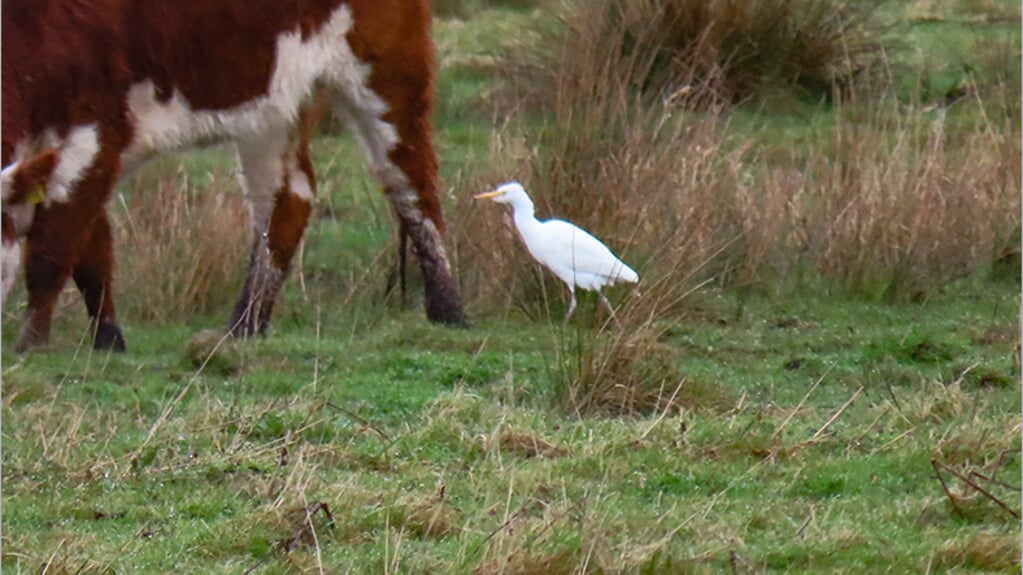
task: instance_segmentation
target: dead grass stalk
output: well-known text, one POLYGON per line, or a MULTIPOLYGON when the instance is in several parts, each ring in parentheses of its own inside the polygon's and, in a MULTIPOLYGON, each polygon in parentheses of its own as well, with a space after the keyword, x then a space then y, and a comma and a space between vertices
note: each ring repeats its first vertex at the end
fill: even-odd
POLYGON ((119 195, 112 209, 115 244, 119 247, 118 294, 123 309, 133 317, 151 321, 178 321, 229 303, 236 293, 244 252, 249 240, 248 216, 241 197, 222 175, 210 174, 206 183, 201 183, 182 165, 172 175, 151 171, 133 178, 130 195, 119 195))

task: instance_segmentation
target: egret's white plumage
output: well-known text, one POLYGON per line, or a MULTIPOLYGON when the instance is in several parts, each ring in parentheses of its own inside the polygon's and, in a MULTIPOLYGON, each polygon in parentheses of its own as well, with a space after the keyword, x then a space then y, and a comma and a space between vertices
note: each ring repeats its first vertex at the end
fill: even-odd
POLYGON ((571 296, 570 305, 565 318, 566 322, 576 308, 575 287, 598 292, 601 302, 611 311, 611 305, 599 289, 619 282, 636 283, 639 279, 638 274, 618 258, 600 241, 585 230, 566 221, 555 219, 540 221, 535 218, 534 204, 522 186, 516 182, 510 182, 499 187, 494 191, 477 195, 475 199, 488 199, 512 206, 514 223, 530 254, 540 263, 548 268, 567 285, 571 296))

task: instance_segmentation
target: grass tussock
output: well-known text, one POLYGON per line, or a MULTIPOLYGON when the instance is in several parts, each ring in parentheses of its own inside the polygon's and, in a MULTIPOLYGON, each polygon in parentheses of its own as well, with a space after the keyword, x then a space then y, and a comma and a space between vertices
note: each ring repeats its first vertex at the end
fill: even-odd
POLYGON ((206 185, 195 182, 187 171, 181 167, 172 177, 138 177, 134 179, 131 193, 118 198, 112 207, 115 244, 120 247, 117 275, 119 303, 130 316, 158 322, 183 320, 226 304, 235 296, 245 249, 249 240, 248 215, 240 194, 228 192, 235 187, 222 176, 214 174, 206 185))
POLYGON ((236 342, 229 340, 221 331, 213 329, 207 329, 196 334, 187 340, 183 353, 184 359, 195 368, 206 370, 227 376, 240 373, 243 362, 243 355, 236 342))
POLYGON ((279 510, 277 514, 278 529, 290 533, 285 537, 280 538, 276 543, 275 547, 280 551, 289 552, 293 549, 302 548, 315 548, 320 546, 320 539, 330 533, 334 525, 334 518, 329 506, 325 503, 320 502, 309 505, 305 505, 279 510))
MULTIPOLYGON (((666 414, 678 409, 720 412, 735 405, 736 394, 725 386, 702 378, 690 378, 681 367, 685 358, 677 345, 671 342, 671 333, 677 322, 686 322, 690 314, 687 298, 702 285, 694 279, 706 262, 684 267, 688 260, 673 265, 670 252, 667 259, 649 273, 640 288, 622 296, 611 317, 601 309, 594 309, 592 329, 571 329, 560 332, 551 376, 555 384, 555 400, 566 410, 577 415, 632 415, 656 413, 666 414)), ((584 316, 573 321, 583 321, 584 316)))
POLYGON ((573 348, 564 350, 559 368, 553 375, 557 399, 568 411, 578 414, 599 414, 604 415, 641 414, 670 409, 678 399, 678 394, 685 386, 685 379, 674 365, 675 354, 664 344, 650 340, 656 331, 648 327, 618 332, 591 334, 577 333, 573 348))
POLYGON ((591 519, 582 517, 584 500, 532 500, 516 510, 512 509, 507 510, 500 525, 488 535, 481 557, 474 570, 473 574, 515 574, 524 575, 544 573, 559 574, 599 572, 592 558, 585 551, 580 531, 584 529, 581 523, 588 523, 591 519))
POLYGON ((497 444, 501 452, 526 458, 542 457, 547 458, 553 458, 568 455, 568 450, 546 440, 535 433, 527 430, 511 429, 504 429, 498 434, 497 444))
POLYGON ((561 95, 562 81, 584 90, 593 85, 593 72, 609 74, 628 83, 633 90, 655 99, 683 100, 699 90, 701 98, 686 103, 737 102, 789 88, 816 99, 830 98, 835 88, 848 85, 874 70, 883 51, 879 42, 883 27, 874 15, 875 5, 841 3, 830 0, 765 0, 754 2, 731 0, 709 2, 705 0, 603 0, 574 6, 563 19, 562 29, 550 37, 536 64, 524 68, 541 76, 554 70, 553 94, 540 91, 536 101, 554 101, 561 95))
POLYGON ((955 566, 967 566, 973 569, 985 571, 999 571, 1008 572, 1017 570, 1020 565, 1021 550, 1019 537, 1015 534, 978 533, 966 540, 951 541, 942 546, 933 557, 933 566, 937 568, 947 568, 955 566))
POLYGON ((514 553, 503 559, 487 561, 477 566, 473 571, 473 575, 567 575, 579 572, 576 568, 576 559, 571 551, 565 550, 548 554, 522 551, 514 553))
POLYGON ((833 133, 830 153, 810 155, 807 159, 807 176, 792 205, 791 231, 801 240, 818 270, 860 291, 883 286, 887 295, 912 294, 928 284, 963 276, 989 265, 1019 239, 1020 152, 1018 130, 1015 137, 992 124, 953 133, 945 115, 879 104, 871 107, 865 118, 850 118, 839 123, 833 133))
POLYGON ((459 511, 444 496, 443 487, 439 493, 424 497, 407 497, 399 501, 388 513, 388 524, 393 527, 402 529, 414 536, 420 538, 437 539, 457 535, 461 529, 461 517, 459 511))

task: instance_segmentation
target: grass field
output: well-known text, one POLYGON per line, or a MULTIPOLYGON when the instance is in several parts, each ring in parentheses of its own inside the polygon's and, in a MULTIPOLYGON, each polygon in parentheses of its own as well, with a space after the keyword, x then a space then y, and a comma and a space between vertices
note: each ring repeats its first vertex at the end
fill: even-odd
MULTIPOLYGON (((603 573, 1019 573, 1021 448, 1019 210, 1004 216, 997 200, 962 208, 966 216, 925 220, 899 259, 864 258, 863 273, 827 273, 840 258, 814 252, 814 225, 792 228, 811 237, 797 257, 781 239, 765 247, 753 241, 786 224, 745 216, 741 242, 709 236, 705 251, 669 258, 628 234, 637 220, 582 219, 638 265, 643 296, 612 289, 623 326, 605 327, 593 296, 583 296, 574 322, 562 326, 563 294, 553 277, 515 263, 515 236, 485 230, 503 225, 497 205, 473 206, 466 198, 508 178, 525 177, 556 207, 559 201, 531 149, 550 136, 552 111, 505 102, 518 91, 503 84, 504 55, 540 43, 551 13, 525 2, 451 2, 434 26, 440 61, 436 136, 451 237, 473 325, 463 330, 428 324, 414 284, 407 303, 386 290, 397 244, 390 213, 347 136, 323 135, 313 146, 321 192, 302 255, 275 311, 273 331, 266 339, 220 343, 216 331, 226 320, 244 269, 245 227, 213 219, 192 230, 162 226, 166 212, 135 207, 148 200, 190 215, 204 210, 235 217, 241 210, 228 151, 216 148, 159 160, 124 182, 111 209, 119 223, 119 308, 130 351, 117 356, 90 351, 81 303, 71 287, 61 300, 49 352, 13 354, 25 294, 17 287, 4 311, 2 338, 3 570, 12 573, 410 573, 538 574, 603 573), (207 275, 178 279, 199 258, 191 241, 214 245, 207 275), (988 242, 963 258, 954 233, 988 242), (1009 228, 1008 251, 980 230, 1009 228), (668 269, 715 254, 696 271, 668 269), (966 220, 1001 213, 998 223, 966 220), (975 262, 945 268, 934 261, 975 262)), ((1012 2, 889 2, 882 13, 908 47, 890 65, 895 95, 929 127, 893 132, 926 142, 939 109, 957 86, 971 94, 946 110, 948 142, 1006 142, 1019 159, 1019 108, 997 109, 1001 50, 985 38, 1005 37, 1017 77, 1008 81, 1019 101, 1019 7, 1012 2)), ((731 108, 709 129, 722 160, 692 178, 693 189, 779 187, 792 162, 812 174, 817 161, 853 150, 877 165, 880 181, 918 157, 869 153, 826 135, 846 119, 883 114, 771 94, 731 108)), ((920 171, 938 186, 992 176, 983 144, 974 155, 921 156, 925 161, 978 162, 959 171, 952 165, 920 171)), ((953 195, 943 192, 917 210, 945 210, 953 195)), ((1007 173, 1006 184, 1018 196, 1019 174, 1007 173)), ((753 215, 768 205, 736 202, 753 215)))

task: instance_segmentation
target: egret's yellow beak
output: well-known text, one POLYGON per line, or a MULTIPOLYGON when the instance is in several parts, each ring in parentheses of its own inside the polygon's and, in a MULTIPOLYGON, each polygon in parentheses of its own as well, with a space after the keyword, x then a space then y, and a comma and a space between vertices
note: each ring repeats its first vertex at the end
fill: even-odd
POLYGON ((489 192, 483 193, 473 196, 475 200, 488 199, 496 197, 501 195, 505 192, 498 190, 489 192))

